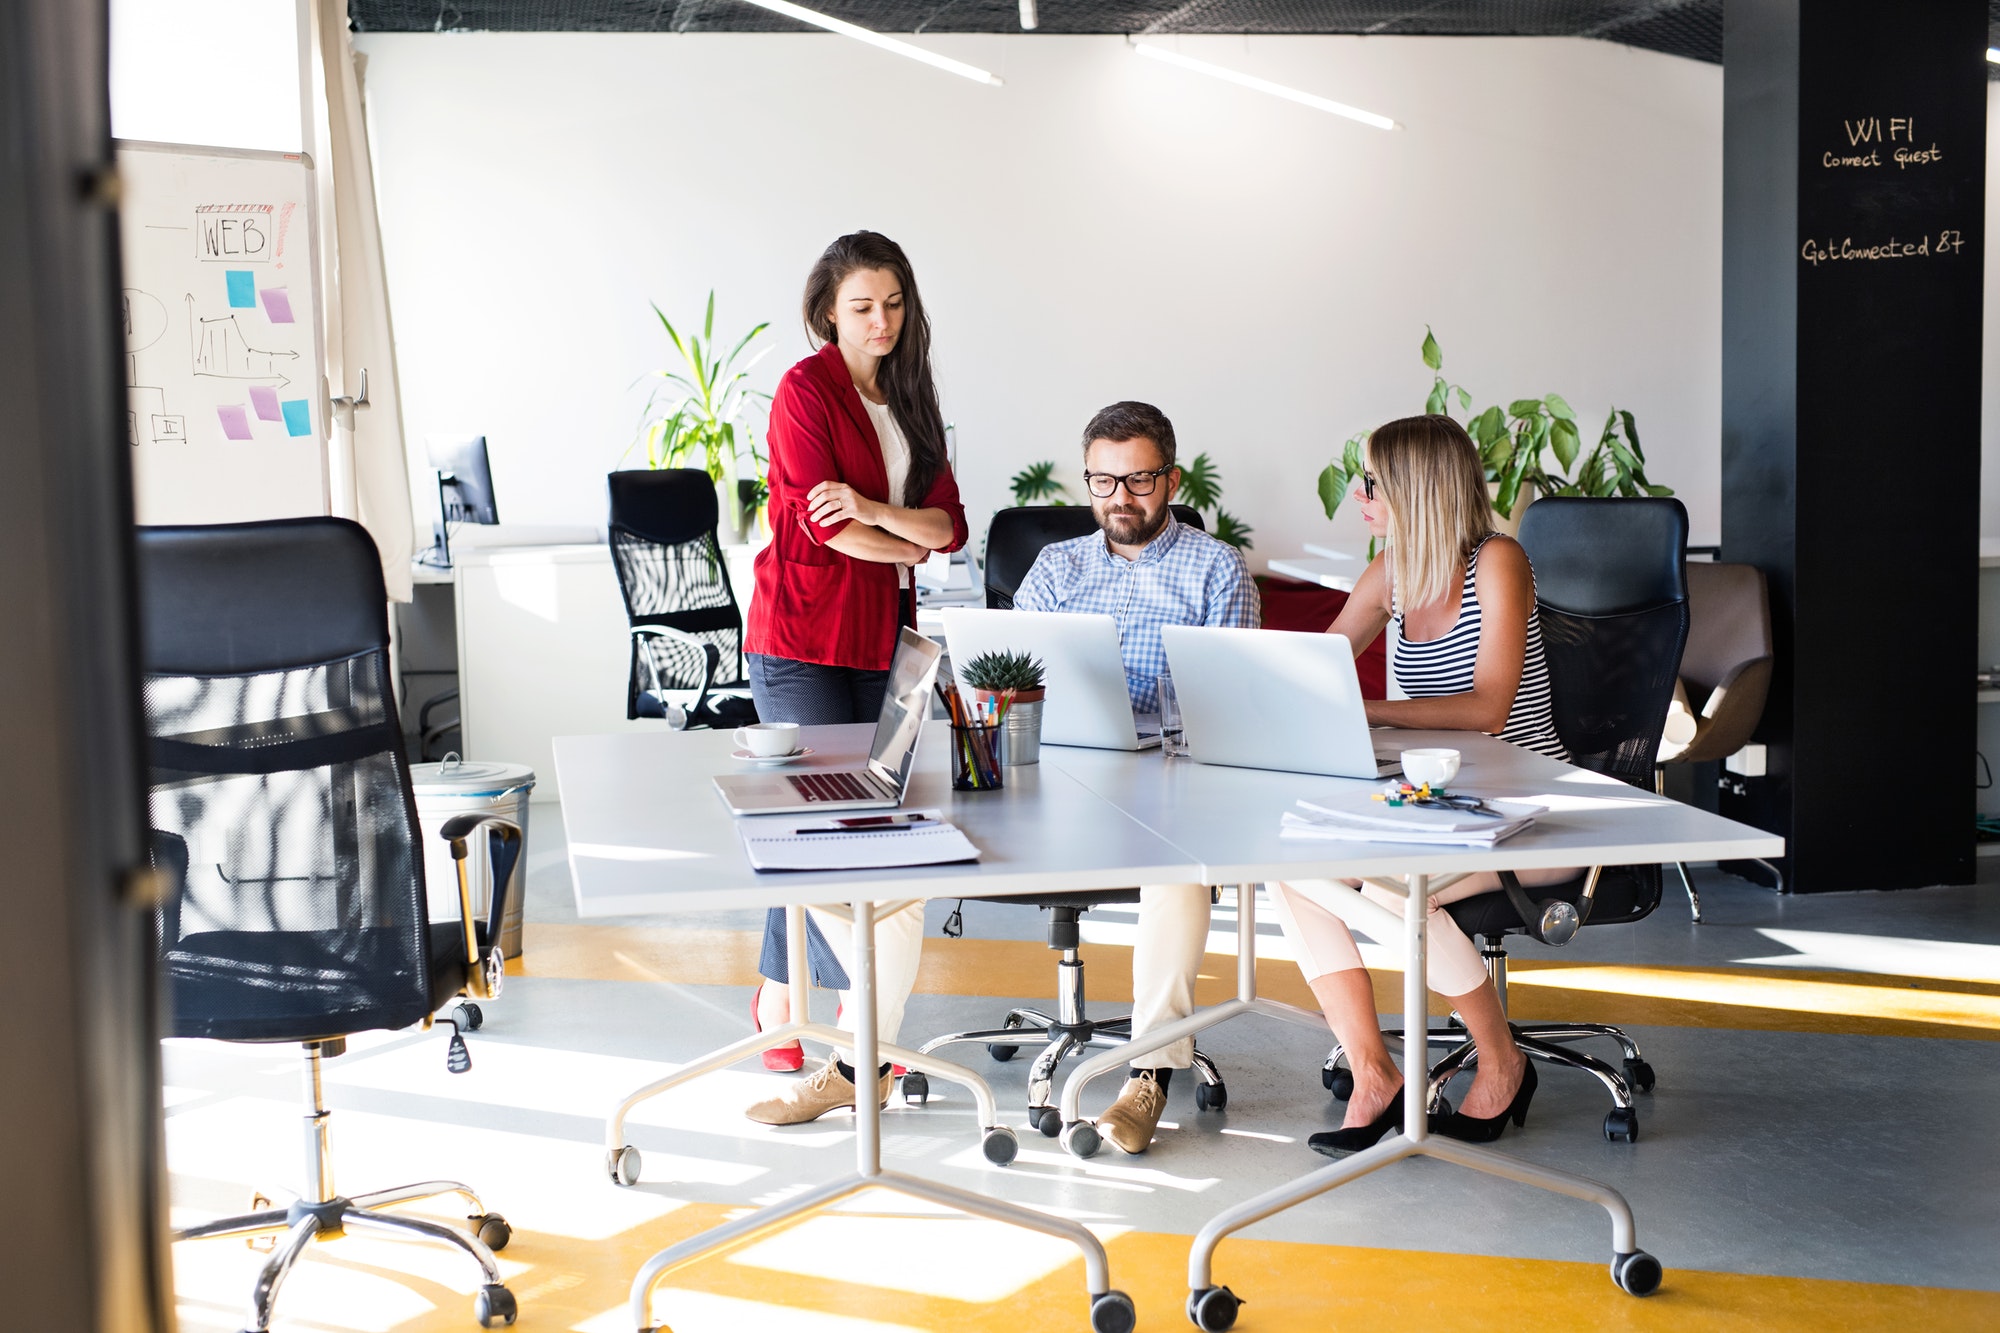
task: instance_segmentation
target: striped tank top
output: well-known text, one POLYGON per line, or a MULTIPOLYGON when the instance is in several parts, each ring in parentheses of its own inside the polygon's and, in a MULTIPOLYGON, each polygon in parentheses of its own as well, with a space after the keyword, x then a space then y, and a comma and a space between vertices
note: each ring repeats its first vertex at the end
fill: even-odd
MULTIPOLYGON (((1470 692, 1474 685, 1474 672, 1483 616, 1476 592, 1476 569, 1484 541, 1467 558, 1458 618, 1445 633, 1434 639, 1419 642, 1407 639, 1399 596, 1392 596, 1392 616, 1395 638, 1392 660, 1396 685, 1407 697, 1436 697, 1470 692)), ((1498 738, 1540 754, 1566 761, 1569 757, 1554 728, 1551 688, 1538 616, 1529 616, 1523 672, 1507 721, 1498 738)))

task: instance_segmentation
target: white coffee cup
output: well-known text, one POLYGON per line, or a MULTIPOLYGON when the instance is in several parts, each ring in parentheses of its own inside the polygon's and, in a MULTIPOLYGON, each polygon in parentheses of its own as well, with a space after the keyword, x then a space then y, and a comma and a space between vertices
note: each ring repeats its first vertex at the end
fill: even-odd
POLYGON ((1421 748, 1402 750, 1399 757, 1404 779, 1413 785, 1427 785, 1433 788, 1446 788, 1459 771, 1461 758, 1460 751, 1448 748, 1421 748))
POLYGON ((793 723, 759 723, 739 727, 734 733, 733 738, 737 746, 758 757, 775 757, 792 754, 799 748, 800 725, 793 723))

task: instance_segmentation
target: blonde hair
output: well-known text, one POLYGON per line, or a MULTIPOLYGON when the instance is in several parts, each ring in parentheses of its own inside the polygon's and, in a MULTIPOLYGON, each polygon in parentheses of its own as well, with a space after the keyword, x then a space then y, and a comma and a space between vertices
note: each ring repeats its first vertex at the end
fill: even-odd
POLYGON ((1373 431, 1367 445, 1368 462, 1387 506, 1390 574, 1404 612, 1450 598, 1472 551, 1493 531, 1483 468, 1473 441, 1456 421, 1445 415, 1424 415, 1392 420, 1373 431))

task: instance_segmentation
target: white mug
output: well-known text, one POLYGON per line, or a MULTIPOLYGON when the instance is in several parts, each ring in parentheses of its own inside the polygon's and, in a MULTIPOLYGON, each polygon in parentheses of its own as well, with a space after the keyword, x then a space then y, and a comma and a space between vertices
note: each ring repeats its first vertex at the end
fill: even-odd
POLYGON ((737 746, 759 757, 775 757, 792 754, 799 748, 800 726, 794 723, 760 723, 739 727, 734 733, 733 738, 737 746))
POLYGON ((1404 749, 1399 756, 1404 779, 1413 785, 1428 785, 1435 789, 1447 787, 1459 770, 1461 757, 1459 750, 1447 748, 1404 749))

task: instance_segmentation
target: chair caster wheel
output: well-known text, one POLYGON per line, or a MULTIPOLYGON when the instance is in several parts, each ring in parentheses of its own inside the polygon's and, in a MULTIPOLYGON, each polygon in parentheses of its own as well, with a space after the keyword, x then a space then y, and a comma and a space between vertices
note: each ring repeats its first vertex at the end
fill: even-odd
POLYGON ((490 1250, 496 1253, 505 1249, 512 1237, 511 1227, 502 1216, 496 1213, 486 1213, 472 1216, 468 1219, 472 1224, 475 1235, 490 1250))
POLYGON ((459 1011, 463 1018, 465 1028, 469 1031, 478 1031, 483 1025, 483 1012, 477 1004, 467 1001, 460 1004, 459 1011))
POLYGON ((1121 1291, 1111 1290, 1091 1298, 1090 1325, 1093 1333, 1131 1333, 1136 1327, 1136 1310, 1131 1298, 1121 1291))
POLYGON ((475 1317, 482 1328, 513 1326, 519 1314, 514 1296, 504 1285, 485 1285, 475 1297, 475 1317))
POLYGON ((1186 1312, 1190 1321, 1205 1333, 1220 1333, 1233 1327, 1240 1307, 1243 1303, 1228 1287, 1207 1287, 1190 1293, 1186 1305, 1186 1312))
POLYGON ((635 1185, 641 1179, 642 1159, 639 1150, 629 1144, 606 1153, 607 1170, 614 1183, 628 1187, 635 1185))
POLYGON ((1322 1067, 1321 1076, 1323 1085, 1336 1100, 1345 1101, 1351 1097, 1354 1084, 1352 1072, 1347 1068, 1330 1062, 1322 1067))
POLYGON ((1102 1143, 1099 1134, 1092 1122, 1080 1120, 1063 1127, 1060 1133, 1060 1143, 1064 1150, 1074 1157, 1087 1159, 1095 1155, 1102 1143))
POLYGON ((1005 1166, 1015 1160, 1019 1150, 1017 1137, 1012 1129, 1005 1126, 994 1126, 987 1129, 982 1138, 982 1152, 987 1161, 997 1166, 1005 1166))
POLYGON ((921 1105, 928 1101, 929 1089, 927 1076, 920 1072, 912 1070, 902 1077, 902 1095, 906 1105, 921 1105))
POLYGON ((1656 1258, 1642 1249, 1627 1253, 1615 1254, 1610 1267, 1611 1276, 1616 1284, 1628 1294, 1640 1297, 1651 1295, 1659 1289, 1663 1276, 1662 1266, 1656 1258))
POLYGON ((1432 1106, 1427 1109, 1431 1116, 1446 1116, 1454 1113, 1454 1109, 1448 1098, 1440 1095, 1432 1106))
POLYGON ((988 1055, 995 1061, 1004 1063, 1012 1060, 1018 1053, 1019 1049, 1018 1045, 996 1044, 987 1044, 988 1055))
POLYGON ((1623 1066, 1624 1077, 1631 1090, 1638 1093, 1650 1093, 1655 1087, 1655 1074, 1651 1065, 1643 1060, 1626 1060, 1623 1066))
POLYGON ((1062 1133, 1062 1125, 1059 1108, 1052 1106, 1031 1107, 1029 1109, 1029 1123, 1047 1138, 1056 1138, 1062 1133))
POLYGON ((1639 1136, 1639 1125, 1635 1110, 1631 1108, 1614 1108, 1605 1118, 1603 1131, 1607 1140, 1635 1143, 1639 1136))
POLYGON ((1221 1111, 1227 1106, 1227 1094, 1226 1085, 1221 1083, 1212 1084, 1198 1083, 1195 1090, 1195 1098, 1197 1109, 1203 1111, 1221 1111))

